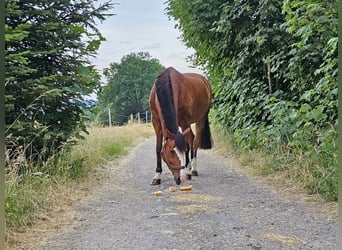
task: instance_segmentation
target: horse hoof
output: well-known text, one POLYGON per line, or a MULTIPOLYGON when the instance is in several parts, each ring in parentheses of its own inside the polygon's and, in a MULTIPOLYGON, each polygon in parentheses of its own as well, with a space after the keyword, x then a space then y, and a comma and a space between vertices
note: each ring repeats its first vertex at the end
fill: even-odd
POLYGON ((160 179, 153 179, 151 183, 151 185, 160 185, 161 181, 160 179))
POLYGON ((187 180, 191 180, 192 179, 192 175, 188 174, 187 175, 187 180))
POLYGON ((193 170, 195 171, 192 171, 192 176, 198 176, 198 174, 197 170, 193 170))

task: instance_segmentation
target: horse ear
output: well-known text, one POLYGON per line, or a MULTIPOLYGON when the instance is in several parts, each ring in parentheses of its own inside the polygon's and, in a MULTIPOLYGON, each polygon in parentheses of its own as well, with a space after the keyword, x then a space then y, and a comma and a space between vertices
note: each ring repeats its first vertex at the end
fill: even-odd
POLYGON ((174 134, 172 134, 166 127, 165 131, 166 129, 166 138, 169 139, 174 139, 174 134))

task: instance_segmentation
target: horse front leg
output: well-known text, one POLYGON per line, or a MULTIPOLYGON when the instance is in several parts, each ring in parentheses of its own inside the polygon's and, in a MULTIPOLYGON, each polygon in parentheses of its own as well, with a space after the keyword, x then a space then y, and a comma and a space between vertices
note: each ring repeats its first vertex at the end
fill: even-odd
POLYGON ((162 166, 161 157, 162 140, 162 136, 161 134, 157 134, 156 137, 156 153, 157 163, 156 172, 152 180, 151 185, 160 185, 161 181, 162 166))

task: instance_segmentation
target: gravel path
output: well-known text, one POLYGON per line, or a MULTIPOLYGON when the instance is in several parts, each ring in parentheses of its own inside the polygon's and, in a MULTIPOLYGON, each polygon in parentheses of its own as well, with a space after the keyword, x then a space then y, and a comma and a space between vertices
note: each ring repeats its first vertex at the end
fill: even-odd
POLYGON ((198 167, 199 175, 186 183, 193 186, 192 191, 179 191, 178 186, 176 192, 170 193, 167 188, 175 185, 170 173, 163 164, 162 184, 158 187, 149 185, 154 173, 155 164, 154 149, 154 138, 150 138, 133 150, 130 156, 119 165, 108 165, 110 173, 101 186, 87 199, 77 205, 77 211, 79 215, 79 221, 74 227, 61 232, 48 240, 40 249, 131 249, 139 249, 143 250, 154 249, 248 249, 256 250, 261 249, 336 249, 337 222, 335 218, 326 213, 318 211, 316 202, 304 202, 297 200, 281 198, 280 195, 266 187, 257 184, 250 179, 236 172, 226 160, 218 158, 209 152, 199 151, 198 167), (156 196, 152 193, 159 190, 163 191, 163 196, 156 196))

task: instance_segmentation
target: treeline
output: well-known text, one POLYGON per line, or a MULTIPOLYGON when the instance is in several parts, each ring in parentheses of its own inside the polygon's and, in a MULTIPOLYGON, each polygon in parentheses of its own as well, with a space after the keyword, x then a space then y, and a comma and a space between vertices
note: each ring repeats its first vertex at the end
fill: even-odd
POLYGON ((13 166, 17 172, 24 172, 30 167, 26 162, 45 162, 66 146, 72 144, 72 140, 80 136, 85 131, 87 106, 84 97, 100 88, 100 76, 91 63, 90 58, 95 56, 100 45, 105 39, 96 26, 96 21, 104 21, 110 14, 113 5, 110 1, 99 4, 92 0, 60 1, 36 0, 32 1, 14 0, 5 0, 6 13, 5 22, 5 62, 6 74, 5 78, 6 150, 7 166, 13 166))
POLYGON ((276 155, 274 170, 287 168, 292 164, 303 164, 306 176, 299 177, 312 192, 322 194, 329 200, 337 200, 337 167, 336 146, 337 106, 337 0, 284 1, 274 0, 240 0, 236 1, 210 0, 168 0, 167 14, 178 22, 176 26, 180 31, 185 44, 195 50, 194 62, 206 70, 212 84, 213 96, 212 120, 221 125, 233 134, 235 143, 241 147, 251 149, 261 149, 276 155))
MULTIPOLYGON (((152 57, 148 52, 138 52, 129 54, 123 57, 119 63, 111 63, 108 68, 104 69, 104 74, 107 79, 107 84, 101 90, 98 95, 98 102, 96 108, 98 111, 94 122, 103 125, 108 125, 108 111, 110 111, 111 120, 115 122, 118 125, 126 124, 131 114, 141 114, 141 119, 146 119, 145 115, 146 111, 149 111, 149 95, 155 79, 164 68, 157 59, 152 57)), ((133 119, 138 119, 137 117, 133 119)))

